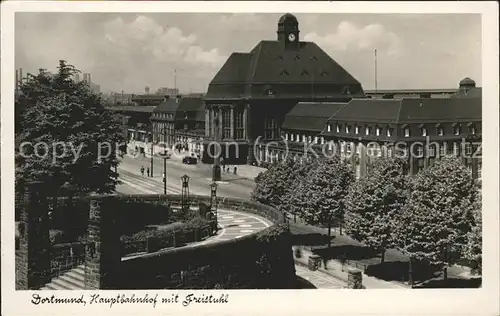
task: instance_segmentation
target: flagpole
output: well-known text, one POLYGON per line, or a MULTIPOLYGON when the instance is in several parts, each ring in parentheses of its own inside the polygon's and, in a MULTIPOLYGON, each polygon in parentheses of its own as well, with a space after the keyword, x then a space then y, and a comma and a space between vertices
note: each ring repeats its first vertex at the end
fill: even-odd
POLYGON ((378 92, 378 88, 377 67, 377 49, 375 49, 374 52, 374 71, 375 89, 375 94, 379 93, 378 92))

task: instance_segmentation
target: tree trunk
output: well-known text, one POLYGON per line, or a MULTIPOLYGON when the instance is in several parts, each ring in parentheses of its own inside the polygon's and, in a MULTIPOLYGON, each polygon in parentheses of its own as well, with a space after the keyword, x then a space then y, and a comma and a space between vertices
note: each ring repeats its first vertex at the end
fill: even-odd
POLYGON ((339 225, 339 234, 342 235, 342 223, 340 220, 339 225))
POLYGON ((331 225, 331 220, 329 220, 328 223, 328 249, 332 248, 331 247, 331 229, 332 223, 331 225))
POLYGON ((381 254, 381 263, 384 263, 385 261, 385 257, 386 249, 384 249, 386 248, 382 249, 381 254))
POLYGON ((446 265, 443 269, 443 280, 446 281, 448 280, 447 271, 447 267, 446 265))
POLYGON ((412 262, 412 258, 410 255, 409 262, 409 269, 408 273, 409 273, 408 277, 408 282, 411 288, 413 288, 413 277, 412 262))

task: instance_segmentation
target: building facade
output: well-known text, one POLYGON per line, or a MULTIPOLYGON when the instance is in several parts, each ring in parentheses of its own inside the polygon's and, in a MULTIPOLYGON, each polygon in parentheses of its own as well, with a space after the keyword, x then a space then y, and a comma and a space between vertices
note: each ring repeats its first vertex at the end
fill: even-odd
POLYGON ((408 173, 413 174, 431 165, 435 160, 448 155, 460 157, 463 162, 471 171, 475 178, 481 178, 482 102, 479 89, 474 86, 466 86, 461 82, 459 90, 449 98, 426 98, 422 99, 408 98, 387 100, 383 99, 355 99, 347 103, 300 103, 287 115, 283 128, 283 142, 267 147, 260 154, 261 161, 267 163, 290 156, 295 160, 302 161, 321 155, 330 155, 337 154, 345 159, 349 159, 358 177, 366 175, 369 171, 371 160, 384 155, 408 159, 408 173))
POLYGON ((155 109, 151 118, 151 122, 153 127, 153 139, 155 143, 160 143, 165 144, 170 148, 175 145, 177 150, 185 150, 191 152, 198 153, 202 153, 202 141, 205 134, 205 109, 202 97, 190 97, 177 95, 176 97, 166 97, 164 101, 155 109))
POLYGON ((204 99, 206 108, 205 121, 204 162, 211 163, 217 143, 221 145, 222 155, 227 163, 238 164, 255 163, 254 148, 263 142, 278 141, 281 137, 281 127, 287 113, 299 102, 346 102, 355 97, 365 97, 361 84, 319 47, 315 43, 300 41, 298 20, 292 14, 284 14, 278 22, 277 41, 261 41, 248 53, 233 53, 215 76, 209 85, 208 91, 204 99))

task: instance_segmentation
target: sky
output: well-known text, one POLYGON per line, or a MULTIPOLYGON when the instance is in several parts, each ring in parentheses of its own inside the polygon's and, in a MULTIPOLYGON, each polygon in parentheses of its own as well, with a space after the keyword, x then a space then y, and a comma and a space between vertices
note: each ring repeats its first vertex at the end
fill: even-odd
MULTIPOLYGON (((274 13, 259 14, 243 13, 229 14, 195 13, 28 13, 22 12, 15 15, 15 66, 25 72, 37 72, 39 68, 54 71, 62 58, 83 72, 91 73, 92 82, 100 84, 102 92, 143 93, 147 85, 153 92, 160 87, 174 87, 174 82, 183 93, 206 92, 209 83, 232 52, 248 52, 262 40, 276 40, 277 21, 282 14, 274 13)), ((299 22, 300 40, 315 42, 359 81, 365 90, 375 89, 375 65, 374 50, 377 49, 377 77, 378 89, 444 89, 457 88, 460 80, 467 76, 475 80, 481 86, 481 15, 459 14, 326 14, 295 14, 299 22)))

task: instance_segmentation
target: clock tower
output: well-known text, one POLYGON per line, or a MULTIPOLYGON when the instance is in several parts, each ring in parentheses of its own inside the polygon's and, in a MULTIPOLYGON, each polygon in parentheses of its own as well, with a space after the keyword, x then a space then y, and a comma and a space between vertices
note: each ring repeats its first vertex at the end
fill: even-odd
POLYGON ((297 18, 293 15, 289 13, 284 14, 279 20, 278 25, 277 37, 278 41, 284 43, 286 48, 295 49, 299 47, 299 31, 297 18))

